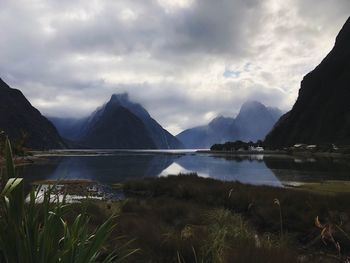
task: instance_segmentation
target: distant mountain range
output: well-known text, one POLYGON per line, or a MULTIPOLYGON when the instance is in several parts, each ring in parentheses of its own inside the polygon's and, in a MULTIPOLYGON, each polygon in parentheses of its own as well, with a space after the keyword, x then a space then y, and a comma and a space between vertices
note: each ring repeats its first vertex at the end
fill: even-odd
POLYGON ((133 149, 170 149, 183 148, 182 143, 157 123, 141 105, 130 101, 127 94, 112 95, 110 100, 86 118, 78 119, 65 119, 52 117, 48 119, 32 106, 22 93, 18 90, 10 88, 4 81, 0 79, 0 131, 3 130, 9 137, 13 141, 20 140, 25 137, 25 146, 34 149, 54 149, 70 147, 75 148, 117 148, 124 149, 128 148, 133 149))
POLYGON ((50 118, 57 128, 62 136, 83 146, 91 148, 150 149, 174 149, 183 147, 180 141, 163 128, 160 124, 156 122, 142 106, 129 100, 128 94, 114 94, 109 101, 100 107, 87 118, 79 119, 70 119, 50 118))
POLYGON ((337 36, 335 45, 331 51, 319 65, 302 80, 298 98, 291 111, 282 116, 274 128, 266 137, 265 144, 273 148, 280 148, 286 146, 290 146, 298 143, 313 144, 328 144, 332 143, 346 145, 350 145, 350 17, 337 36))
POLYGON ((239 113, 236 118, 232 118, 220 116, 212 120, 208 125, 187 129, 176 136, 185 146, 187 148, 210 148, 213 144, 239 140, 246 141, 252 141, 263 140, 268 132, 272 129, 273 126, 282 114, 280 110, 276 108, 267 107, 261 103, 256 101, 248 101, 242 105, 239 113))
POLYGON ((58 133, 55 127, 35 108, 31 104, 19 90, 10 88, 1 78, 0 81, 0 130, 3 130, 9 137, 13 141, 20 140, 26 136, 25 142, 26 146, 35 149, 40 149, 63 148, 66 146, 63 140, 58 133))
POLYGON ((207 148, 216 143, 222 143, 233 140, 254 141, 264 138, 281 114, 280 110, 267 107, 260 103, 255 101, 244 103, 236 118, 227 118, 220 116, 211 121, 208 125, 185 130, 176 137, 172 135, 156 122, 142 106, 129 100, 128 94, 115 94, 111 96, 110 100, 95 111, 88 117, 80 119, 65 119, 53 117, 48 119, 41 115, 39 111, 33 107, 19 90, 13 89, 0 79, 0 130, 4 130, 12 140, 19 140, 22 136, 27 136, 26 146, 35 149, 48 149, 69 147, 76 148, 96 148, 143 149, 168 149, 191 148, 207 148))

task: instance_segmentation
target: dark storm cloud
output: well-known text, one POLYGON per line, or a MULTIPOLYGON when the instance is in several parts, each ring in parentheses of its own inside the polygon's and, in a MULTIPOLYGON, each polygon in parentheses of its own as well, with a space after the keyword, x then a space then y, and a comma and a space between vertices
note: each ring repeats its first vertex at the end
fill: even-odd
POLYGON ((12 86, 21 89, 31 102, 45 114, 60 116, 84 116, 108 99, 112 93, 127 91, 136 100, 142 103, 160 123, 175 133, 185 128, 204 123, 219 114, 235 115, 243 102, 248 99, 256 99, 272 106, 280 106, 286 111, 295 100, 302 76, 318 64, 333 45, 335 36, 350 13, 350 2, 346 0, 290 0, 283 1, 275 0, 148 0, 93 1, 43 0, 34 1, 16 0, 1 0, 0 5, 0 76, 12 86))

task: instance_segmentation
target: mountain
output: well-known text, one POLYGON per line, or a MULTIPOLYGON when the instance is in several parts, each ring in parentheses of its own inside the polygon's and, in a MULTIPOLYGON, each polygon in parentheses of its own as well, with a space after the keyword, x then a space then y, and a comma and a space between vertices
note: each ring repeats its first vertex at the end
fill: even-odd
POLYGON ((239 132, 239 136, 240 140, 245 141, 255 141, 264 139, 265 137, 272 128, 282 114, 280 110, 276 108, 267 107, 261 103, 256 101, 248 101, 242 105, 240 111, 235 120, 235 124, 239 132))
POLYGON ((291 111, 282 116, 271 132, 266 137, 265 144, 273 148, 279 148, 285 146, 290 146, 297 143, 314 144, 325 144, 330 143, 350 145, 350 38, 350 18, 349 18, 338 35, 334 47, 319 65, 302 80, 298 98, 291 111))
POLYGON ((134 149, 153 149, 157 147, 149 135, 147 129, 141 120, 135 115, 127 109, 117 104, 109 102, 104 107, 94 114, 90 120, 85 124, 84 133, 78 141, 82 144, 94 148, 114 148, 123 149, 127 148, 134 149))
POLYGON ((256 101, 248 101, 242 105, 239 113, 236 118, 218 117, 212 120, 208 125, 188 129, 175 136, 188 148, 210 148, 213 144, 220 143, 224 143, 228 141, 242 140, 245 141, 256 141, 264 138, 282 114, 279 109, 267 107, 261 103, 256 101))
POLYGON ((220 116, 211 121, 208 125, 191 128, 186 130, 182 132, 176 136, 185 146, 187 148, 191 148, 195 149, 201 148, 205 149, 206 148, 210 148, 213 144, 218 143, 223 143, 227 141, 232 140, 233 137, 237 136, 238 132, 234 124, 234 118, 228 118, 220 116))
POLYGON ((26 146, 33 149, 46 149, 61 148, 65 147, 65 144, 52 123, 48 120, 35 108, 31 104, 19 90, 10 88, 1 78, 0 81, 0 130, 2 130, 8 135, 11 140, 20 140, 25 133, 27 137, 26 142, 26 146))
POLYGON ((127 92, 122 94, 116 94, 112 95, 110 102, 117 104, 127 109, 138 117, 143 123, 148 131, 150 136, 158 149, 171 149, 182 148, 183 146, 181 142, 161 126, 158 122, 153 119, 150 115, 140 104, 130 101, 127 92))
POLYGON ((91 114, 88 118, 80 119, 69 119, 51 118, 62 136, 66 138, 77 142, 82 145, 95 148, 119 148, 168 149, 183 148, 182 144, 151 117, 147 111, 139 104, 129 100, 128 94, 116 94, 112 95, 110 100, 91 114))

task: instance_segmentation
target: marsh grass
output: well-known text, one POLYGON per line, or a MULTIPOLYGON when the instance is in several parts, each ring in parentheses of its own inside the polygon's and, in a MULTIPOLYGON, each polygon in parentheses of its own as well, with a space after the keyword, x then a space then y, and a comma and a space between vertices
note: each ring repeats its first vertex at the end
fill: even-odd
POLYGON ((281 244, 279 235, 271 234, 267 235, 258 233, 251 224, 240 215, 222 207, 218 208, 194 202, 190 200, 181 200, 170 197, 159 196, 155 197, 129 198, 123 207, 120 216, 120 234, 136 239, 134 245, 140 248, 140 252, 130 257, 128 262, 196 262, 200 263, 241 262, 279 262, 281 257, 286 262, 297 262, 297 256, 285 243, 281 244))
MULTIPOLYGON (((195 211, 200 208, 206 211, 212 211, 218 209, 223 209, 230 212, 233 216, 238 214, 254 231, 249 233, 256 233, 261 245, 266 240, 271 240, 265 245, 257 246, 254 238, 242 239, 238 242, 230 239, 225 229, 213 225, 209 226, 201 216, 197 218, 195 225, 201 222, 208 228, 215 226, 215 237, 207 232, 202 232, 200 236, 194 227, 190 227, 198 238, 194 238, 192 243, 187 245, 186 251, 178 250, 182 262, 193 262, 193 256, 192 245, 195 249, 199 263, 203 254, 202 240, 211 240, 212 249, 207 248, 203 251, 217 251, 212 253, 213 257, 221 258, 225 262, 257 262, 244 260, 252 255, 267 262, 289 262, 288 257, 295 259, 293 255, 297 251, 302 254, 314 255, 322 252, 323 257, 328 254, 338 255, 333 243, 326 246, 321 240, 319 230, 314 224, 314 220, 317 215, 336 226, 341 226, 341 231, 335 227, 333 234, 335 240, 340 243, 344 255, 350 255, 350 241, 346 233, 350 233, 350 207, 348 201, 350 197, 350 193, 339 193, 335 195, 327 195, 293 189, 276 188, 267 186, 257 186, 247 185, 237 182, 223 182, 208 178, 201 178, 194 174, 171 176, 165 178, 147 179, 126 182, 124 186, 125 193, 129 198, 142 201, 133 201, 134 210, 136 214, 146 206, 153 211, 159 209, 159 201, 168 202, 168 208, 165 204, 162 214, 153 218, 154 222, 163 222, 163 214, 167 214, 171 203, 175 205, 179 211, 182 205, 184 210, 195 211), (225 245, 239 243, 238 248, 221 247, 223 239, 225 245), (274 199, 278 200, 279 205, 273 203, 274 199)), ((153 231, 162 232, 160 228, 153 231)))
POLYGON ((348 181, 322 181, 324 182, 316 183, 305 183, 299 186, 295 187, 296 189, 305 190, 315 193, 326 195, 332 195, 334 196, 339 194, 343 194, 350 193, 350 182, 348 181))
POLYGON ((280 224, 280 234, 282 240, 283 238, 283 220, 282 211, 281 204, 279 200, 280 199, 275 198, 273 202, 275 206, 276 205, 277 206, 279 210, 280 224))

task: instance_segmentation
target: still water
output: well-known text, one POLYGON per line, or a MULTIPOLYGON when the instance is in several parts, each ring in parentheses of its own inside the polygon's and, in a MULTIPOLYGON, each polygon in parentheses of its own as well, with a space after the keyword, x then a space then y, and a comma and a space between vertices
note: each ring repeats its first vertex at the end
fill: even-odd
POLYGON ((286 184, 302 182, 319 182, 325 180, 350 180, 350 159, 318 158, 297 158, 289 156, 256 155, 234 156, 206 154, 192 151, 112 151, 71 152, 67 154, 62 153, 44 156, 45 161, 23 166, 18 169, 19 176, 24 178, 28 182, 61 179, 87 179, 96 181, 103 184, 117 183, 130 179, 165 176, 172 174, 195 172, 200 176, 213 178, 228 181, 238 181, 258 185, 269 185, 281 187, 286 184))

